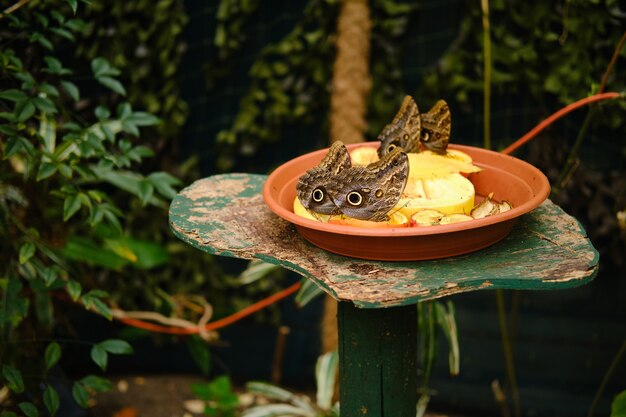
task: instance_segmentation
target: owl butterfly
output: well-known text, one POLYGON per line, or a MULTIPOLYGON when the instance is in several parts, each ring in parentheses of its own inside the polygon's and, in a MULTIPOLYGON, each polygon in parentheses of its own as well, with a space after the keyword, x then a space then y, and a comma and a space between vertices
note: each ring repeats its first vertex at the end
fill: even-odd
POLYGON ((296 188, 298 197, 301 203, 305 208, 317 213, 328 214, 337 214, 339 210, 330 197, 327 191, 327 183, 342 171, 351 167, 351 160, 348 151, 342 142, 336 141, 332 145, 326 155, 317 166, 309 170, 299 178, 296 188))
POLYGON ((406 152, 419 152, 419 141, 421 130, 421 120, 419 110, 413 98, 406 95, 399 110, 390 124, 386 125, 377 138, 381 143, 378 153, 381 158, 398 147, 402 149, 406 152))
POLYGON ((451 116, 449 107, 444 100, 440 100, 426 113, 420 113, 416 104, 410 96, 406 96, 398 112, 391 123, 382 130, 378 137, 381 142, 378 152, 381 157, 397 147, 401 147, 407 152, 420 152, 420 145, 434 152, 442 154, 446 151, 450 136, 451 124, 451 116))
POLYGON ((387 213, 398 203, 407 181, 409 168, 407 155, 402 149, 398 148, 393 150, 378 161, 365 166, 355 166, 341 171, 327 183, 327 189, 334 203, 344 215, 359 219, 377 221, 384 221, 388 219, 387 213))
POLYGON ((419 140, 423 146, 427 149, 440 154, 445 154, 449 142, 451 129, 451 116, 448 104, 443 100, 438 100, 436 104, 430 109, 428 113, 421 115, 421 121, 422 127, 419 140))

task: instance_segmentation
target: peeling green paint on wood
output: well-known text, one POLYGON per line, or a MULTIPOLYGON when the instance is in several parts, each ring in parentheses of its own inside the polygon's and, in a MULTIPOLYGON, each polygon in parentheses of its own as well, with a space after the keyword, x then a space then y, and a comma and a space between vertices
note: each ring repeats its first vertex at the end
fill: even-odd
POLYGON ((446 259, 410 262, 382 262, 355 259, 333 254, 316 247, 300 237, 294 226, 272 213, 263 202, 261 192, 266 176, 246 174, 225 174, 200 180, 181 191, 170 206, 170 226, 176 236, 197 248, 212 254, 248 259, 258 258, 294 271, 312 280, 337 300, 353 302, 357 307, 372 308, 407 305, 421 301, 473 290, 501 288, 535 290, 560 289, 581 285, 594 278, 598 267, 598 255, 578 222, 549 200, 529 214, 522 216, 509 236, 499 243, 474 253, 446 259))

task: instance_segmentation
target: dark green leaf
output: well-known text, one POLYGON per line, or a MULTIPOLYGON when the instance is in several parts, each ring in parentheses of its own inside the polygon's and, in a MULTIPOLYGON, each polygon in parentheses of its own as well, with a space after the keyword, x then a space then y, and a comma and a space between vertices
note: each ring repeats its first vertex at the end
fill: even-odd
POLYGON ((32 100, 32 101, 38 109, 44 113, 49 114, 53 114, 57 113, 57 110, 53 103, 48 99, 46 99, 41 97, 37 97, 32 100))
POLYGON ((208 375, 210 370, 211 355, 210 350, 207 344, 203 339, 198 336, 194 335, 185 339, 188 348, 193 358, 200 369, 204 375, 208 375))
POLYGON ((71 32, 65 29, 61 28, 51 28, 50 31, 55 34, 71 41, 75 41, 75 37, 74 36, 71 32))
POLYGON ((137 126, 149 126, 154 125, 160 122, 160 121, 157 117, 150 113, 144 112, 135 112, 128 116, 127 120, 131 122, 137 126))
POLYGON ((58 170, 65 178, 70 179, 72 178, 73 174, 72 168, 70 166, 66 164, 60 163, 57 167, 58 170))
POLYGON ((51 342, 47 347, 45 351, 45 364, 46 370, 51 369, 59 360, 61 356, 61 350, 59 344, 56 342, 51 342))
POLYGON ((91 358, 103 371, 106 370, 108 359, 108 355, 106 350, 97 344, 92 347, 90 354, 91 358))
POLYGON ((38 417, 39 415, 38 411, 36 407, 33 403, 29 402, 22 402, 18 404, 18 405, 20 409, 24 414, 27 417, 38 417))
POLYGON ((98 82, 111 90, 119 94, 124 96, 126 95, 126 91, 122 84, 117 80, 111 77, 107 76, 98 76, 96 79, 98 82))
POLYGON ((54 416, 58 410, 60 403, 59 397, 57 392, 51 385, 47 385, 46 389, 44 390, 43 397, 44 404, 49 413, 54 416))
POLYGON ((80 296, 81 292, 81 287, 80 283, 74 280, 68 280, 67 285, 66 283, 66 288, 69 294, 73 301, 77 301, 80 296))
POLYGON ((42 271, 41 275, 43 280, 46 287, 50 287, 57 279, 58 278, 58 274, 56 268, 52 267, 47 267, 42 271))
POLYGON ((78 101, 80 97, 80 95, 79 90, 75 84, 69 81, 61 81, 61 85, 63 88, 74 101, 78 101))
POLYGON ((19 255, 19 263, 23 265, 24 264, 35 254, 36 248, 34 244, 30 242, 28 242, 23 244, 20 248, 19 255))
POLYGON ((28 97, 23 91, 15 89, 9 89, 0 92, 0 98, 17 102, 18 101, 26 100, 28 97))
POLYGON ((152 197, 154 193, 154 187, 149 180, 145 179, 139 182, 139 193, 138 195, 141 200, 141 201, 144 206, 149 202, 152 197))
POLYGON ((63 216, 63 220, 66 221, 74 215, 80 209, 81 205, 80 198, 76 195, 70 195, 65 198, 64 205, 63 216))
POLYGON ((0 417, 18 417, 16 413, 11 411, 4 410, 0 412, 0 417))
POLYGON ((59 97, 59 92, 57 88, 54 86, 50 84, 46 83, 42 83, 39 87, 40 91, 44 93, 49 96, 55 97, 59 97))
POLYGON ((135 124, 130 121, 126 120, 122 120, 122 129, 126 132, 130 134, 135 136, 139 136, 140 133, 138 128, 135 124))
POLYGON ((93 305, 95 309, 96 312, 100 314, 104 317, 111 321, 112 317, 112 313, 109 307, 99 298, 94 298, 93 301, 93 305))
POLYGON ((46 162, 42 162, 39 167, 36 180, 40 181, 49 177, 54 174, 57 170, 57 168, 54 164, 46 162))
POLYGON ((43 71, 58 75, 67 75, 72 73, 72 71, 66 68, 64 68, 60 60, 52 56, 47 56, 43 58, 47 65, 47 68, 43 71))
POLYGON ((82 383, 75 381, 72 387, 72 395, 75 400, 81 407, 85 408, 88 406, 89 394, 85 388, 82 383))
POLYGON ((614 399, 611 406, 611 413, 610 417, 626 417, 626 390, 618 394, 614 399))
POLYGON ((179 185, 181 181, 167 172, 156 172, 151 174, 147 177, 154 186, 159 193, 165 197, 172 199, 176 196, 177 192, 172 186, 175 185, 179 185))
POLYGON ((21 373, 19 370, 8 365, 3 365, 2 370, 2 374, 6 382, 9 389, 15 393, 19 394, 23 392, 25 388, 21 373))
POLYGON ((78 3, 77 0, 66 0, 69 5, 71 8, 74 14, 76 14, 77 10, 78 3))
POLYGON ((124 340, 116 339, 108 339, 99 343, 99 346, 109 353, 116 354, 132 354, 133 350, 130 344, 124 340))
POLYGON ((28 100, 22 100, 17 102, 13 112, 17 121, 19 122, 23 122, 27 120, 34 115, 36 109, 32 101, 27 99, 28 100))
POLYGON ((108 108, 104 106, 100 105, 95 109, 94 113, 96 117, 100 120, 102 120, 110 118, 111 114, 108 108))
POLYGON ((4 159, 7 159, 14 155, 22 149, 23 149, 23 145, 21 140, 17 137, 11 137, 7 142, 4 151, 4 159))
POLYGON ((105 392, 111 390, 112 386, 110 382, 106 379, 93 375, 89 375, 78 381, 78 382, 91 389, 97 392, 105 392))
POLYGON ((124 259, 113 252, 104 248, 88 239, 76 236, 70 236, 63 250, 63 255, 72 260, 73 260, 103 267, 113 270, 120 270, 123 266, 128 264, 128 260, 124 259))
POLYGON ((131 105, 127 102, 123 102, 118 105, 117 112, 117 116, 119 119, 123 119, 129 117, 132 113, 132 109, 131 105))

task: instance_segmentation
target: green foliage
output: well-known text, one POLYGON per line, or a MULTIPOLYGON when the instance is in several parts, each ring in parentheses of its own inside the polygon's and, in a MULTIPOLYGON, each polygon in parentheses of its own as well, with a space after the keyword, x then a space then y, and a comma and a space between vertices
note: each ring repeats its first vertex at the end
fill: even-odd
MULTIPOLYGON (((497 0, 490 2, 492 56, 492 84, 494 95, 529 94, 537 105, 550 109, 570 103, 596 91, 616 45, 623 32, 624 18, 615 0, 601 0, 594 2, 576 0, 563 3, 559 1, 533 2, 497 0)), ((483 72, 481 11, 479 2, 468 3, 457 42, 442 57, 437 66, 425 74, 420 93, 432 100, 443 96, 452 97, 462 104, 468 104, 471 99, 482 95, 483 72)), ((626 104, 622 102, 605 111, 603 117, 594 121, 599 125, 617 127, 621 125, 621 114, 626 108, 626 104)), ((614 75, 610 80, 610 89, 619 91, 624 89, 626 81, 614 75)))
MULTIPOLYGON (((106 302, 107 292, 97 289, 92 278, 97 270, 89 264, 112 269, 123 267, 128 261, 138 268, 149 268, 165 261, 164 249, 124 234, 125 203, 134 197, 142 206, 151 205, 162 208, 173 195, 178 180, 163 171, 145 175, 138 170, 141 161, 154 153, 138 141, 141 128, 159 125, 159 119, 150 113, 134 110, 128 102, 119 100, 114 107, 104 100, 81 102, 81 90, 98 89, 99 84, 113 95, 125 95, 126 90, 117 78, 122 73, 104 57, 96 57, 90 61, 90 71, 71 61, 62 47, 74 44, 87 24, 71 13, 78 7, 76 2, 33 1, 2 17, 5 28, 0 35, 3 48, 0 52, 0 72, 3 82, 0 92, 0 154, 0 238, 3 242, 0 260, 0 360, 3 364, 0 385, 6 385, 13 393, 12 408, 32 417, 44 409, 53 416, 60 407, 59 394, 46 380, 49 371, 61 360, 62 348, 58 342, 43 343, 56 325, 56 316, 60 311, 56 301, 64 293, 88 309, 111 319, 112 314, 106 302), (44 389, 41 397, 31 402, 17 402, 22 398, 32 398, 39 380, 43 380, 44 389), (106 261, 106 253, 124 261, 116 265, 106 261), (125 195, 124 199, 115 200, 118 192, 125 195)), ((110 354, 130 354, 132 350, 126 341, 111 339, 92 345, 91 357, 104 371, 110 354)), ((108 383, 96 376, 87 376, 74 384, 73 394, 79 404, 86 406, 89 391, 98 391, 110 387, 108 383)))
POLYGON ((173 139, 180 133, 188 112, 187 105, 181 97, 177 75, 180 69, 185 46, 183 35, 184 28, 188 20, 182 0, 161 0, 157 2, 146 0, 128 2, 123 0, 103 1, 105 0, 92 1, 86 12, 86 21, 83 40, 77 45, 77 56, 91 60, 101 57, 106 58, 112 67, 118 68, 121 73, 105 72, 111 68, 104 66, 100 67, 97 80, 105 86, 126 97, 129 102, 167 121, 150 129, 160 140, 158 157, 171 158, 175 153, 173 139))
POLYGON ((427 301, 429 302, 418 303, 418 332, 420 339, 420 351, 419 366, 421 370, 422 382, 420 389, 420 396, 417 406, 417 416, 420 417, 424 415, 431 397, 432 393, 429 385, 433 367, 437 358, 438 330, 437 326, 445 337, 448 343, 449 349, 449 369, 451 375, 458 375, 460 366, 460 357, 458 341, 458 335, 454 310, 454 304, 450 301, 444 303, 437 301, 427 301))
POLYGON ((245 385, 248 392, 269 399, 273 403, 253 406, 242 412, 242 417, 267 417, 283 415, 288 416, 319 417, 339 417, 339 403, 332 404, 332 398, 335 388, 338 366, 338 355, 336 351, 320 355, 316 364, 316 384, 317 388, 315 401, 304 395, 296 394, 272 384, 261 382, 250 382, 245 385))
POLYGON ((626 417, 626 390, 618 394, 614 399, 611 406, 611 413, 610 417, 626 417))
MULTIPOLYGON (((250 70, 251 86, 247 94, 241 100, 238 112, 231 127, 218 133, 217 140, 220 145, 220 170, 228 170, 232 166, 235 155, 239 153, 249 156, 255 154, 259 147, 278 140, 282 135, 284 126, 294 123, 311 124, 315 119, 315 115, 328 108, 328 96, 325 88, 331 75, 334 50, 329 34, 334 33, 335 21, 339 4, 338 0, 310 0, 303 12, 302 18, 288 35, 279 42, 265 46, 250 70)), ((214 41, 219 45, 219 39, 240 39, 239 25, 220 25, 217 33, 225 33, 214 41)), ((221 46, 222 55, 232 54, 232 48, 227 43, 221 46)), ((255 8, 251 6, 241 11, 251 12, 255 8)), ((228 8, 224 5, 220 10, 228 8)))
POLYGON ((237 409, 239 405, 239 397, 234 391, 230 380, 227 376, 223 375, 218 377, 207 383, 198 383, 192 384, 191 388, 194 395, 205 402, 205 407, 204 412, 207 416, 218 417, 233 417, 237 416, 237 409))

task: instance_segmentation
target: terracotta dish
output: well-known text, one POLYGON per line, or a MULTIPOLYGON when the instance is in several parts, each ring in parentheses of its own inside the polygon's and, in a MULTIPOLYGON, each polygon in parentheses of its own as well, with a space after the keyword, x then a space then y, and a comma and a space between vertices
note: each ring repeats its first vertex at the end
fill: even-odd
MULTIPOLYGON (((476 193, 476 204, 492 191, 496 200, 508 200, 514 207, 509 211, 483 218, 457 223, 424 227, 367 228, 318 222, 304 218, 293 213, 293 204, 296 194, 296 183, 302 174, 319 163, 326 153, 327 149, 312 152, 286 162, 271 173, 264 184, 263 197, 269 208, 280 217, 294 224, 301 235, 311 243, 330 252, 362 259, 396 261, 423 260, 450 257, 475 251, 496 243, 508 235, 517 219, 540 205, 549 195, 550 185, 544 174, 532 165, 519 159, 496 152, 470 146, 450 145, 450 149, 457 149, 471 156, 475 164, 483 168, 482 172, 471 174, 469 178, 474 185, 476 193)), ((361 146, 378 147, 379 141, 346 146, 350 149, 361 146)))

